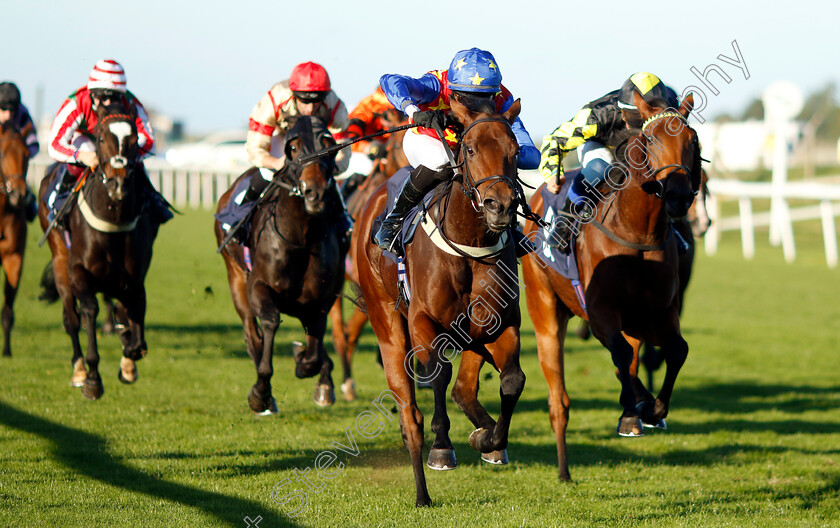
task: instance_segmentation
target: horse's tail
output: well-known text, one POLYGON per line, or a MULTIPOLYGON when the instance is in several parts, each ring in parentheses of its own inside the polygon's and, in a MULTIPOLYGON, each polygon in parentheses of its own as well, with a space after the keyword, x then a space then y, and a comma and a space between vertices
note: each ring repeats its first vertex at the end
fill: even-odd
POLYGON ((359 284, 351 281, 350 283, 350 287, 352 291, 352 295, 347 295, 342 292, 341 296, 347 299, 361 312, 367 314, 367 309, 364 298, 362 294, 361 288, 359 284))
POLYGON ((61 298, 57 289, 53 269, 52 260, 49 260, 42 273, 40 284, 42 291, 38 298, 38 299, 49 303, 54 303, 61 298))

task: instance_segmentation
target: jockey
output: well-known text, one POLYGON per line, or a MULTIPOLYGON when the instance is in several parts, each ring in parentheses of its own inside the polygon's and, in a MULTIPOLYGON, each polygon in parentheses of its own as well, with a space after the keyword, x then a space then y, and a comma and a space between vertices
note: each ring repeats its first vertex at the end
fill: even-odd
MULTIPOLYGON (((383 75, 380 80, 381 87, 395 108, 402 110, 413 122, 422 126, 408 130, 403 139, 404 152, 413 170, 401 189, 393 210, 384 220, 374 239, 382 249, 391 250, 403 219, 410 209, 419 203, 423 196, 438 184, 451 176, 451 171, 437 170, 450 162, 445 149, 432 126, 438 123, 444 131, 444 138, 450 146, 457 145, 457 134, 450 125, 456 124, 450 114, 450 98, 454 96, 463 104, 474 106, 476 102, 491 101, 498 113, 506 111, 514 102, 513 95, 501 84, 502 76, 492 53, 476 48, 456 52, 448 70, 433 70, 418 78, 392 74, 383 75)), ((520 148, 517 166, 521 169, 537 168, 540 154, 518 116, 511 126, 520 148)))
MULTIPOLYGON (((75 183, 82 175, 86 166, 94 170, 99 163, 93 139, 98 119, 96 111, 99 105, 109 105, 113 102, 121 101, 134 107, 137 115, 136 122, 140 160, 154 154, 155 140, 145 109, 136 97, 126 89, 126 77, 123 67, 113 59, 103 59, 96 63, 89 75, 88 83, 74 91, 62 104, 53 122, 48 139, 48 152, 51 157, 66 167, 61 183, 54 194, 45 198, 52 209, 51 218, 66 198, 75 183)), ((138 159, 153 207, 154 219, 163 224, 173 217, 168 204, 153 187, 149 181, 142 163, 138 159)))
MULTIPOLYGON (((40 148, 37 138, 37 132, 34 122, 27 109, 21 102, 21 95, 17 86, 11 82, 1 82, 0 87, 0 124, 11 123, 20 131, 27 133, 24 139, 28 149, 30 160, 38 154, 40 148)), ((31 222, 37 214, 37 201, 27 184, 27 192, 24 205, 26 219, 31 222)))
MULTIPOLYGON (((290 119, 300 116, 312 116, 321 119, 336 140, 345 137, 344 132, 349 124, 347 107, 332 89, 328 74, 322 65, 312 62, 305 62, 294 67, 289 78, 273 85, 254 107, 249 118, 249 129, 246 141, 246 149, 249 161, 260 170, 251 177, 247 191, 234 198, 235 203, 243 207, 248 207, 260 196, 274 176, 285 165, 284 142, 290 119)), ((335 159, 336 173, 345 172, 349 163, 349 154, 341 149, 335 159)), ((342 221, 344 230, 349 234, 353 223, 345 209, 342 221)))
MULTIPOLYGON (((638 93, 649 105, 658 108, 678 108, 679 104, 676 93, 653 74, 642 72, 633 75, 626 80, 622 87, 586 104, 571 120, 560 125, 549 135, 545 137, 541 151, 540 171, 550 192, 557 194, 565 182, 562 159, 570 151, 576 148, 582 169, 572 183, 560 215, 571 217, 576 215, 589 218, 593 211, 573 211, 573 205, 590 201, 589 197, 596 193, 595 189, 606 180, 613 157, 613 152, 632 137, 641 133, 643 121, 634 101, 634 93, 638 93)), ((566 251, 573 224, 569 222, 556 222, 548 244, 566 251)))

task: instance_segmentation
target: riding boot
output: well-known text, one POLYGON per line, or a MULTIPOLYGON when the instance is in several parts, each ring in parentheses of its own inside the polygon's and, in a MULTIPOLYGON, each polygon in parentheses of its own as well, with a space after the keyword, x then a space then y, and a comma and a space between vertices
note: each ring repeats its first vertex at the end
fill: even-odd
POLYGON ((165 223, 174 217, 168 202, 157 190, 152 184, 150 180, 143 164, 139 162, 139 167, 143 174, 144 180, 144 186, 147 197, 151 207, 149 212, 152 217, 159 225, 165 223))
MULTIPOLYGON (((242 216, 245 216, 266 188, 269 182, 263 176, 260 171, 256 171, 249 179, 249 185, 245 193, 240 200, 234 200, 235 207, 242 210, 242 216)), ((247 221, 242 223, 238 230, 232 235, 231 242, 241 245, 247 239, 249 231, 249 226, 247 221)), ((225 231, 229 230, 233 226, 227 225, 223 225, 225 231)))
POLYGON ((556 215, 552 225, 551 231, 548 242, 550 247, 559 249, 561 253, 569 253, 571 249, 571 236, 576 219, 572 210, 573 204, 573 200, 567 197, 563 207, 560 212, 556 215))
POLYGON ((413 178, 421 169, 430 170, 421 165, 411 173, 404 183, 397 198, 393 209, 384 219, 379 230, 375 236, 375 241, 380 248, 384 250, 393 251, 393 245, 401 228, 402 222, 409 211, 421 201, 426 192, 416 187, 412 181, 413 178))
MULTIPOLYGON (((77 180, 84 172, 84 166, 59 163, 56 172, 56 176, 60 181, 57 186, 49 203, 51 208, 49 209, 47 219, 51 223, 64 203, 68 198, 77 180)), ((59 219, 59 226, 67 228, 67 214, 63 218, 59 219)))

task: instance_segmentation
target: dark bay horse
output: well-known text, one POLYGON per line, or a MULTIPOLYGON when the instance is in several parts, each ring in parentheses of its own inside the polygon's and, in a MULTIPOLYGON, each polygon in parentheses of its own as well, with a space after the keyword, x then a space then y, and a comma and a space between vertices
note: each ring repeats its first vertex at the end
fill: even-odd
MULTIPOLYGON (((122 326, 120 336, 123 350, 118 377, 123 383, 134 383, 137 378, 136 362, 146 356, 145 327, 146 297, 144 282, 152 257, 152 248, 159 226, 145 211, 145 175, 138 148, 135 110, 120 103, 113 103, 107 106, 101 104, 96 111, 98 120, 94 140, 99 163, 95 170, 87 170, 77 187, 81 191, 67 199, 76 201, 66 218, 70 233, 65 240, 65 229, 54 229, 48 237, 56 286, 62 299, 64 326, 72 341, 74 374, 71 383, 82 388, 82 394, 88 399, 99 399, 105 390, 98 369, 99 357, 96 335, 96 320, 99 310, 96 294, 100 292, 116 300, 116 317, 122 326), (78 332, 82 324, 87 334, 88 347, 85 359, 89 371, 85 372, 78 332)), ((39 195, 41 200, 60 165, 55 163, 42 181, 39 195)), ((40 207, 39 214, 42 227, 45 231, 49 225, 46 207, 40 207)))
MULTIPOLYGON (((341 388, 345 401, 355 401, 356 394, 351 365, 353 355, 364 327, 368 319, 366 312, 357 305, 349 320, 345 323, 342 310, 343 297, 339 296, 330 312, 335 348, 341 362, 344 376, 341 388)), ((402 142, 406 129, 390 134, 385 144, 385 155, 377 159, 371 172, 359 187, 347 198, 347 210, 355 221, 359 220, 364 207, 375 190, 400 168, 409 165, 402 148, 402 142)), ((358 285, 358 274, 352 262, 349 258, 345 278, 358 285)), ((391 117, 388 123, 392 126, 398 126, 406 122, 391 117)), ((349 255, 353 255, 356 251, 353 245, 357 239, 353 237, 349 255)))
MULTIPOLYGON (((678 112, 661 112, 649 106, 637 94, 636 103, 646 121, 642 135, 630 139, 625 155, 627 172, 608 202, 595 211, 595 220, 584 224, 575 245, 586 310, 580 305, 572 283, 537 260, 535 254, 522 260, 527 294, 527 306, 536 330, 540 364, 549 386, 550 420, 557 439, 559 475, 562 480, 570 480, 565 437, 570 401, 565 387, 564 342, 568 320, 573 314, 589 320, 593 334, 611 353, 621 385, 620 405, 624 408, 617 427, 621 436, 642 436, 644 425, 664 425, 675 380, 687 356, 688 346, 680 332, 680 283, 676 237, 671 232, 671 221, 685 216, 700 185, 700 156, 696 133, 685 122, 694 103, 691 94, 683 102, 678 112), (654 399, 637 377, 638 351, 642 341, 662 347, 667 367, 664 382, 658 398, 654 399)), ((530 203, 535 213, 544 211, 539 191, 530 203)), ((526 234, 542 234, 530 220, 525 227, 526 234)))
POLYGON ((446 409, 446 392, 452 376, 452 359, 462 351, 460 367, 451 396, 477 429, 470 435, 469 444, 491 463, 504 463, 511 416, 526 381, 519 364, 520 336, 519 288, 515 250, 509 232, 521 199, 516 170, 517 143, 510 127, 521 109, 518 99, 504 115, 472 111, 452 98, 452 113, 464 127, 457 155, 461 177, 438 188, 436 200, 430 207, 426 223, 406 249, 406 273, 412 294, 407 308, 397 289, 398 268, 371 239, 374 219, 384 210, 386 199, 385 185, 380 186, 368 202, 354 233, 354 260, 371 324, 379 341, 387 381, 400 410, 401 432, 414 469, 417 506, 430 505, 422 458, 424 439, 422 414, 416 403, 412 367, 415 356, 426 367, 434 390, 435 409, 431 427, 435 435, 427 464, 434 470, 454 469, 457 464, 449 433, 450 424, 446 409), (501 412, 498 421, 492 419, 477 399, 479 369, 485 361, 500 371, 501 412))
MULTIPOLYGON (((295 346, 296 376, 302 379, 320 374, 314 398, 319 406, 330 406, 335 399, 331 373, 333 365, 323 344, 328 311, 342 290, 346 244, 342 245, 338 222, 342 211, 334 181, 334 157, 323 157, 302 165, 297 160, 300 156, 334 145, 335 141, 320 120, 306 116, 297 119, 287 132, 285 146, 286 165, 275 177, 275 185, 257 206, 251 221, 251 236, 247 243, 254 269, 246 271, 243 245, 228 243, 223 254, 234 305, 243 323, 247 349, 257 369, 257 381, 248 395, 249 406, 256 413, 272 414, 277 412, 270 381, 273 374, 272 356, 275 336, 281 322, 279 314, 286 314, 299 319, 306 333, 305 350, 295 346)), ((252 176, 258 169, 252 167, 242 175, 220 199, 217 211, 224 209, 239 181, 252 176)), ((217 242, 221 243, 224 233, 218 220, 213 224, 217 242)))
POLYGON ((24 203, 28 190, 25 181, 29 159, 29 154, 24 138, 28 131, 20 131, 9 122, 0 125, 0 260, 5 273, 4 302, 2 313, 2 322, 4 337, 2 356, 11 356, 11 332, 14 321, 13 305, 16 297, 21 274, 27 234, 27 223, 25 218, 24 203))

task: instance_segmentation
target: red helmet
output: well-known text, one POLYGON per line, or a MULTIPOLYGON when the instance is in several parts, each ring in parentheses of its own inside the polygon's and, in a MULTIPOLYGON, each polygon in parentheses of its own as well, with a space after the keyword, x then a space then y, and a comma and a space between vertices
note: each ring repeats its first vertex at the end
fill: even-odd
POLYGON ((326 92, 331 89, 331 85, 329 77, 325 69, 319 64, 312 62, 306 62, 297 65, 293 69, 289 79, 289 87, 292 91, 301 92, 326 92))

